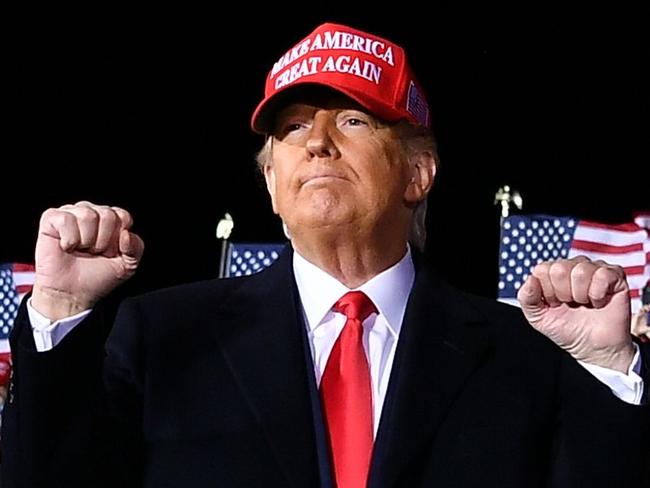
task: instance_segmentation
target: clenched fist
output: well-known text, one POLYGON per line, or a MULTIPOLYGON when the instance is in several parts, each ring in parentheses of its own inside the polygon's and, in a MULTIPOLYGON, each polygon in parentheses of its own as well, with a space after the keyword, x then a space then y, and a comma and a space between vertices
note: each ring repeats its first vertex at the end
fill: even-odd
POLYGON ((582 255, 573 259, 542 263, 535 267, 532 274, 518 292, 518 296, 523 312, 532 326, 548 337, 578 360, 627 373, 635 355, 630 330, 630 299, 628 286, 623 269, 600 261, 591 261, 582 255))
POLYGON ((134 274, 143 254, 144 244, 141 238, 130 231, 133 222, 130 213, 120 208, 94 204, 88 201, 46 210, 41 217, 36 248, 36 273, 31 306, 51 320, 56 320, 73 315, 94 306, 96 302, 134 274))

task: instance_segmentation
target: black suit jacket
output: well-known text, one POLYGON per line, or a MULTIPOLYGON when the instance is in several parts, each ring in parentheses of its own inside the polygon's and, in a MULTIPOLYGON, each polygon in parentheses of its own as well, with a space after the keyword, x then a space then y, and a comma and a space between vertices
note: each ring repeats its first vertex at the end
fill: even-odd
MULTIPOLYGON (((12 338, 15 367, 10 401, 5 410, 3 426, 3 479, 6 487, 76 486, 227 487, 326 487, 327 457, 311 361, 288 251, 269 269, 251 277, 196 283, 152 293, 123 302, 115 322, 98 308, 53 350, 37 354, 23 305, 12 338)), ((647 406, 626 405, 567 355, 526 324, 517 309, 455 290, 437 278, 427 265, 420 262, 404 320, 375 445, 369 487, 427 487, 646 486, 650 444, 650 412, 647 406)))

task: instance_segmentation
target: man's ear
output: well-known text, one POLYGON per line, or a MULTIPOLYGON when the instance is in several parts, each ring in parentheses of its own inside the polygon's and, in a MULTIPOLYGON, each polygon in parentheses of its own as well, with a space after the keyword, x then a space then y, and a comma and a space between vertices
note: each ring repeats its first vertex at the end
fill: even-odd
POLYGON ((267 190, 271 198, 272 206, 274 213, 278 215, 278 211, 276 203, 276 177, 274 167, 270 164, 266 164, 264 167, 264 174, 267 190))
POLYGON ((419 153, 412 155, 409 162, 409 171, 410 179, 406 188, 404 197, 407 204, 414 205, 425 199, 433 184, 436 172, 436 162, 433 154, 429 151, 424 151, 419 153))

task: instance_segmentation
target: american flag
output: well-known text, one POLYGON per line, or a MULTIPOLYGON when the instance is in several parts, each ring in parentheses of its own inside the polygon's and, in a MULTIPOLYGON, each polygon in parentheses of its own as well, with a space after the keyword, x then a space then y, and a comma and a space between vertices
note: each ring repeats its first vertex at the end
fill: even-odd
POLYGON ((650 214, 638 214, 633 222, 616 225, 612 225, 576 219, 572 217, 563 217, 544 215, 517 215, 508 217, 502 220, 499 256, 498 300, 517 305, 516 295, 534 266, 543 261, 585 255, 593 260, 600 259, 623 267, 627 276, 632 302, 632 311, 636 312, 641 306, 641 297, 643 288, 650 280, 650 214))
POLYGON ((285 244, 283 243, 234 243, 230 242, 228 250, 225 277, 232 277, 250 275, 258 272, 271 265, 279 256, 285 244))
POLYGON ((28 264, 10 263, 8 264, 0 264, 0 354, 5 354, 9 353, 9 343, 8 339, 19 306, 22 299, 32 288, 34 280, 34 266, 28 264))

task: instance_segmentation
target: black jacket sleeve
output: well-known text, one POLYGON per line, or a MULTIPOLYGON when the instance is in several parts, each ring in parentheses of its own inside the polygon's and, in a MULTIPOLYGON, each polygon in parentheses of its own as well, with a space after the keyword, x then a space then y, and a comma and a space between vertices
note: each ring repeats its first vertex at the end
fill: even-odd
POLYGON ((2 433, 2 486, 6 488, 139 486, 141 478, 139 457, 141 440, 138 412, 137 386, 111 384, 105 373, 106 340, 113 323, 112 307, 101 304, 54 348, 46 352, 37 352, 24 300, 19 312, 11 337, 13 372, 8 401, 3 412, 2 433), (120 389, 122 401, 118 404, 108 398, 115 398, 110 391, 120 389))
MULTIPOLYGON (((615 396, 608 387, 597 380, 585 369, 566 353, 562 353, 564 357, 561 365, 560 386, 562 393, 560 398, 558 434, 554 451, 551 487, 576 486, 610 486, 643 487, 650 486, 650 406, 645 402, 640 406, 628 404, 615 396)), ((642 359, 644 384, 647 390, 649 379, 646 366, 648 360, 646 350, 642 359)))

